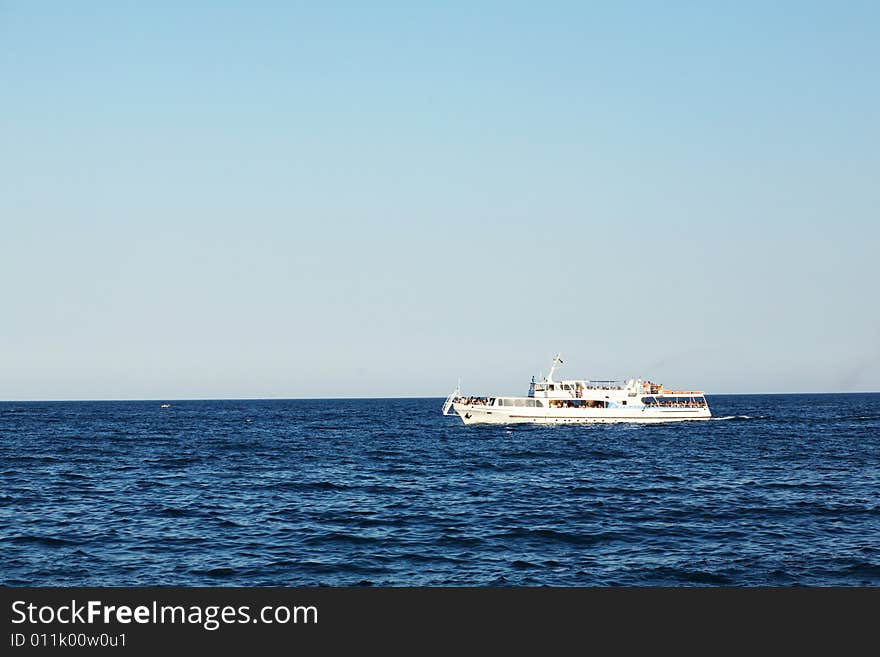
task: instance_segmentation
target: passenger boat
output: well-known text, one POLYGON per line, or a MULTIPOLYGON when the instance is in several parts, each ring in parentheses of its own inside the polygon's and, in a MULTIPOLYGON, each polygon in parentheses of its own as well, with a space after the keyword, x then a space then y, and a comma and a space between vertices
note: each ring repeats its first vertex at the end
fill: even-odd
POLYGON ((521 397, 493 396, 483 397, 461 396, 460 384, 447 398, 442 410, 444 415, 459 415, 465 424, 503 424, 526 423, 553 424, 603 423, 631 422, 636 423, 653 423, 711 419, 711 413, 702 391, 671 390, 657 383, 639 378, 618 381, 578 379, 556 381, 553 377, 556 370, 563 362, 558 354, 554 359, 548 375, 539 381, 532 377, 527 396, 521 397))

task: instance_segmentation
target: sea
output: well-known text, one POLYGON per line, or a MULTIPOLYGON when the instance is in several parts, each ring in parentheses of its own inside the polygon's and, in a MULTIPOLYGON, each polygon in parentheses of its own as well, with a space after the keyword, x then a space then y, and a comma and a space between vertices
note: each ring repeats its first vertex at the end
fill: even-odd
POLYGON ((464 426, 459 418, 441 415, 442 399, 380 399, 50 402, 0 402, 0 584, 8 586, 763 586, 880 586, 880 394, 708 395, 713 420, 659 425, 464 426))

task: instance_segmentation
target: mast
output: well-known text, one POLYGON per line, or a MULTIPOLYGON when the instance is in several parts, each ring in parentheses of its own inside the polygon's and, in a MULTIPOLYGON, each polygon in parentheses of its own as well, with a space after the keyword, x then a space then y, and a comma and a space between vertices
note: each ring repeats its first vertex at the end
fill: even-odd
POLYGON ((546 379, 548 383, 553 383, 552 377, 557 366, 563 364, 560 352, 554 358, 549 372, 546 379))

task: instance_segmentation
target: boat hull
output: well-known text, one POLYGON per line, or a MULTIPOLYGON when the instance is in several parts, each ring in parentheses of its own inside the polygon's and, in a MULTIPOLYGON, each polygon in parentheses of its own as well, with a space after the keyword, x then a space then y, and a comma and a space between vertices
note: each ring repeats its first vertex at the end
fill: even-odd
POLYGON ((577 408, 528 408, 473 405, 454 403, 453 408, 465 424, 589 424, 612 423, 663 423, 711 419, 711 413, 707 407, 658 409, 654 408, 621 408, 599 409, 577 408))

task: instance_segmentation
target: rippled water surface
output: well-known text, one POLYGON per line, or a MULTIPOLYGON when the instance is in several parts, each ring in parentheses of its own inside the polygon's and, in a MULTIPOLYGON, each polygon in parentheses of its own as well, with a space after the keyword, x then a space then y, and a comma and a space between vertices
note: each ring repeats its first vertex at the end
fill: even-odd
POLYGON ((438 399, 217 401, 141 402, 0 403, 0 583, 10 585, 760 585, 880 585, 880 394, 719 396, 709 397, 714 421, 663 425, 465 427, 457 418, 440 416, 438 399))

